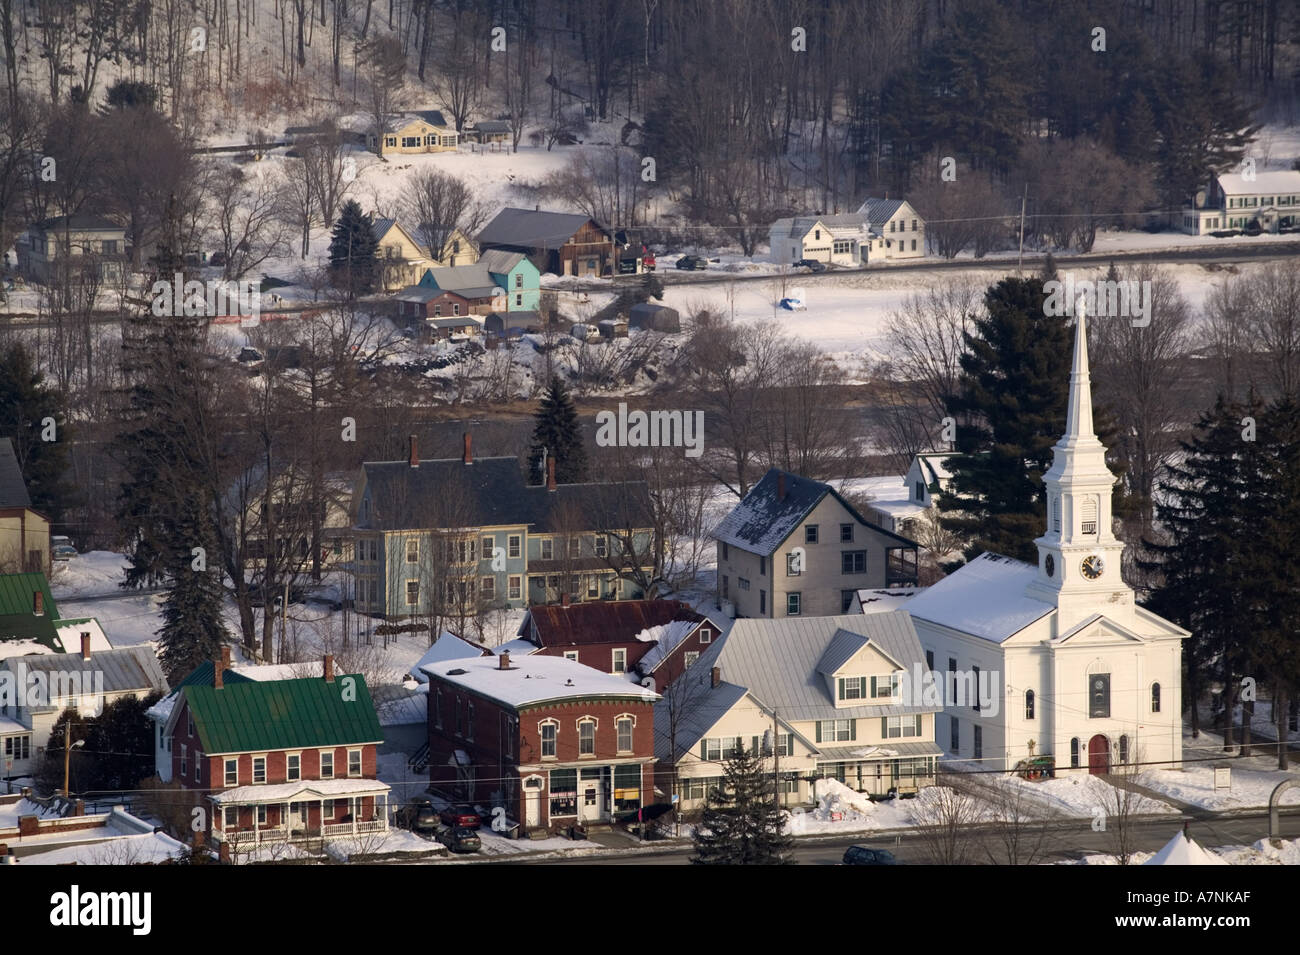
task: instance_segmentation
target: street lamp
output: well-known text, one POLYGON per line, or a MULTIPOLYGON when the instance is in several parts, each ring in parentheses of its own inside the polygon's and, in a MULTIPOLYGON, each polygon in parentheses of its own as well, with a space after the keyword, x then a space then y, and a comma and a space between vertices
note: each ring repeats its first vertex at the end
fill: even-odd
POLYGON ((84 746, 85 740, 79 740, 74 743, 69 744, 70 722, 65 723, 65 747, 64 776, 63 795, 65 799, 69 797, 69 781, 70 759, 71 751, 84 746))

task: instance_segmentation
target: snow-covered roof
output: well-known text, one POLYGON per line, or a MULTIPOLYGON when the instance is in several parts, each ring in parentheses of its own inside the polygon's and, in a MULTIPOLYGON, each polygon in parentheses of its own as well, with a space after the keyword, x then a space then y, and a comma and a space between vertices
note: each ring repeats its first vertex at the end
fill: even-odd
POLYGON ((802 216, 778 219, 770 226, 769 235, 779 237, 802 238, 819 225, 832 237, 851 237, 866 232, 869 225, 862 215, 850 213, 819 216, 802 216))
POLYGON ((635 640, 655 643, 637 663, 638 670, 643 673, 650 673, 699 625, 699 621, 685 620, 676 620, 668 623, 651 627, 636 634, 635 640))
POLYGON ((858 479, 853 482, 853 491, 869 495, 868 506, 874 510, 897 519, 902 518, 913 517, 925 511, 925 507, 911 500, 904 475, 858 479))
POLYGON ((954 455, 950 452, 928 452, 916 455, 928 485, 933 485, 951 479, 952 475, 948 465, 949 461, 954 455))
POLYGON ((380 725, 384 727, 427 723, 428 711, 428 684, 373 687, 372 698, 380 725))
POLYGON ((1276 194, 1287 195, 1300 194, 1300 170, 1280 170, 1278 171, 1256 172, 1253 179, 1246 180, 1241 173, 1227 173, 1218 176, 1218 184, 1225 195, 1265 195, 1276 194))
MULTIPOLYGON (((61 847, 24 855, 18 859, 18 865, 130 865, 161 864, 180 857, 186 850, 185 844, 161 832, 128 835, 116 834, 88 843, 61 847)), ((31 839, 26 839, 23 846, 30 847, 31 839)))
POLYGON ((1036 578, 1037 568, 1033 565, 987 551, 910 600, 904 608, 912 617, 1000 643, 1052 611, 1052 605, 1025 595, 1026 587, 1036 578))
POLYGON ((390 788, 387 784, 375 779, 355 778, 336 778, 323 780, 304 780, 280 784, 243 786, 225 790, 212 796, 213 801, 219 804, 263 804, 281 802, 292 799, 332 798, 387 793, 390 788))
POLYGON ((524 638, 517 638, 499 646, 494 649, 494 654, 508 653, 512 656, 525 656, 537 653, 540 648, 530 641, 524 638))
POLYGON ((445 630, 439 637, 425 652, 411 669, 410 674, 419 683, 427 683, 429 678, 422 668, 426 665, 450 660, 483 655, 484 648, 465 640, 445 630))
POLYGON ((904 205, 905 200, 876 198, 867 198, 859 208, 858 213, 866 218, 873 225, 889 221, 904 205))
POLYGON ((1216 854, 1207 850, 1180 831, 1150 859, 1143 865, 1228 865, 1229 863, 1216 854))
POLYGON ((627 680, 561 657, 532 655, 517 658, 512 655, 508 671, 499 668, 500 657, 477 657, 424 666, 426 673, 494 700, 515 707, 562 699, 600 697, 654 701, 660 697, 653 691, 630 684, 627 680))
POLYGON ((91 634, 90 647, 92 653, 114 649, 97 620, 93 618, 55 620, 56 638, 65 653, 81 653, 81 633, 86 632, 91 634))
POLYGON ((924 587, 914 588, 880 589, 859 589, 857 595, 861 610, 865 614, 889 612, 908 608, 910 600, 929 589, 924 587))

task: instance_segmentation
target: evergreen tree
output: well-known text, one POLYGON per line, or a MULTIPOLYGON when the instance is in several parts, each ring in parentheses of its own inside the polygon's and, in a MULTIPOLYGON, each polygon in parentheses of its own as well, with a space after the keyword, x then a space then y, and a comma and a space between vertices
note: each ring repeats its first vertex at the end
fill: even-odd
POLYGON ((774 783, 761 757, 754 752, 742 750, 727 762, 722 785, 709 791, 700 826, 696 827, 692 837, 695 850, 692 863, 711 865, 780 865, 792 863, 787 854, 794 841, 784 832, 784 813, 774 805, 774 783))
POLYGON ((49 517, 54 524, 59 523, 66 507, 72 503, 72 491, 65 479, 68 468, 69 433, 62 394, 46 382, 44 374, 34 366, 29 352, 16 341, 7 348, 0 359, 0 436, 10 437, 34 509, 49 517), (53 419, 53 440, 45 440, 47 419, 53 419))
POLYGON ((553 375, 536 416, 529 456, 529 478, 540 484, 547 482, 543 455, 555 461, 556 483, 581 483, 587 481, 587 458, 575 406, 562 381, 553 375))
POLYGON ((361 207, 355 200, 346 200, 333 230, 329 248, 330 266, 335 284, 352 295, 362 294, 371 290, 374 281, 378 248, 371 219, 363 214, 361 207))
MULTIPOLYGON (((1192 439, 1182 442, 1182 461, 1168 465, 1156 502, 1156 524, 1163 529, 1163 540, 1144 542, 1150 556, 1139 560, 1139 566, 1155 574, 1156 586, 1146 606, 1189 630, 1193 636, 1184 642, 1186 673, 1183 698, 1193 709, 1193 729, 1199 726, 1194 704, 1216 674, 1208 669, 1215 665, 1225 688, 1225 706, 1232 712, 1249 661, 1247 649, 1254 628, 1247 610, 1255 590, 1250 578, 1253 561, 1246 559, 1246 548, 1260 545, 1260 528, 1252 526, 1263 490, 1259 485, 1258 441, 1248 440, 1244 418, 1259 419, 1261 411, 1255 400, 1246 405, 1228 404, 1221 395, 1212 411, 1201 416, 1192 439)), ((1234 730, 1228 719, 1224 735, 1225 748, 1233 745, 1234 730)))
MULTIPOLYGON (((1241 582, 1244 588, 1237 602, 1248 618, 1252 634, 1246 645, 1248 671, 1271 689, 1276 739, 1287 739, 1287 716, 1294 701, 1300 698, 1300 451, 1300 407, 1294 398, 1284 396, 1268 408, 1258 423, 1258 473, 1246 476, 1253 486, 1246 492, 1244 503, 1249 513, 1245 533, 1235 542, 1243 546, 1241 582)), ((1289 769, 1287 746, 1278 746, 1278 769, 1289 769)))
POLYGON ((967 560, 986 550, 1031 562, 1038 560, 1033 542, 1045 525, 1045 506, 1041 478, 1052 462, 1052 447, 1063 432, 1067 406, 1072 334, 1063 317, 1044 314, 1044 287, 1041 279, 1004 279, 985 295, 986 315, 974 317, 974 332, 965 334, 966 353, 962 354, 959 393, 949 398, 946 409, 957 419, 955 456, 948 462, 952 477, 951 492, 938 500, 942 526, 969 543, 964 552, 967 560))
POLYGON ((1141 164, 1149 163, 1154 157, 1157 143, 1157 135, 1154 113, 1147 98, 1141 90, 1135 90, 1127 98, 1127 102, 1121 110, 1116 152, 1124 159, 1141 164))

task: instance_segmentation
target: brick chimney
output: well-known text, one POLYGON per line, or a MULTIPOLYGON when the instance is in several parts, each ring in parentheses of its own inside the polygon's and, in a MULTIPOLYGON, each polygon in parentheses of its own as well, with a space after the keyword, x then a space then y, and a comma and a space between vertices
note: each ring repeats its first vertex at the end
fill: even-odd
POLYGON ((81 653, 83 661, 89 661, 91 658, 91 634, 84 631, 80 633, 81 653))
POLYGON ((409 437, 409 448, 408 463, 411 468, 419 468, 419 463, 417 440, 417 436, 412 433, 409 437))
POLYGON ((37 616, 44 616, 44 601, 43 592, 39 590, 33 590, 33 614, 37 616))
POLYGON ((777 490, 777 496, 779 501, 783 501, 786 495, 785 473, 778 471, 777 490))
POLYGON ((715 688, 719 687, 721 681, 720 672, 720 667, 714 666, 711 671, 711 686, 715 688))
POLYGON ((555 460, 553 456, 547 457, 547 481, 546 486, 548 490, 552 492, 556 491, 557 487, 555 475, 555 460))
POLYGON ((472 442, 472 436, 471 432, 467 431, 463 433, 463 463, 466 465, 473 465, 472 442))
POLYGON ((214 663, 214 680, 213 685, 215 689, 220 689, 224 688, 224 671, 231 669, 231 652, 229 646, 222 646, 220 656, 214 663))
POLYGON ((510 670, 510 657, 508 651, 502 651, 498 658, 499 664, 497 669, 504 670, 510 670))
POLYGON ((334 683, 334 658, 332 654, 325 654, 323 660, 323 677, 325 682, 330 683, 334 683))

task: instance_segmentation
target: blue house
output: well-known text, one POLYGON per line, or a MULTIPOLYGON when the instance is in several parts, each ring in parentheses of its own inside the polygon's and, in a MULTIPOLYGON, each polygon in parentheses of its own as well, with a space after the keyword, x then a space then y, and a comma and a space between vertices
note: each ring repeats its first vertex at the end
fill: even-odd
POLYGON ((421 286, 455 293, 469 300, 474 307, 488 306, 492 311, 538 311, 540 304, 540 273, 534 264, 522 253, 493 250, 483 253, 475 264, 462 266, 426 269, 420 281, 421 286))

